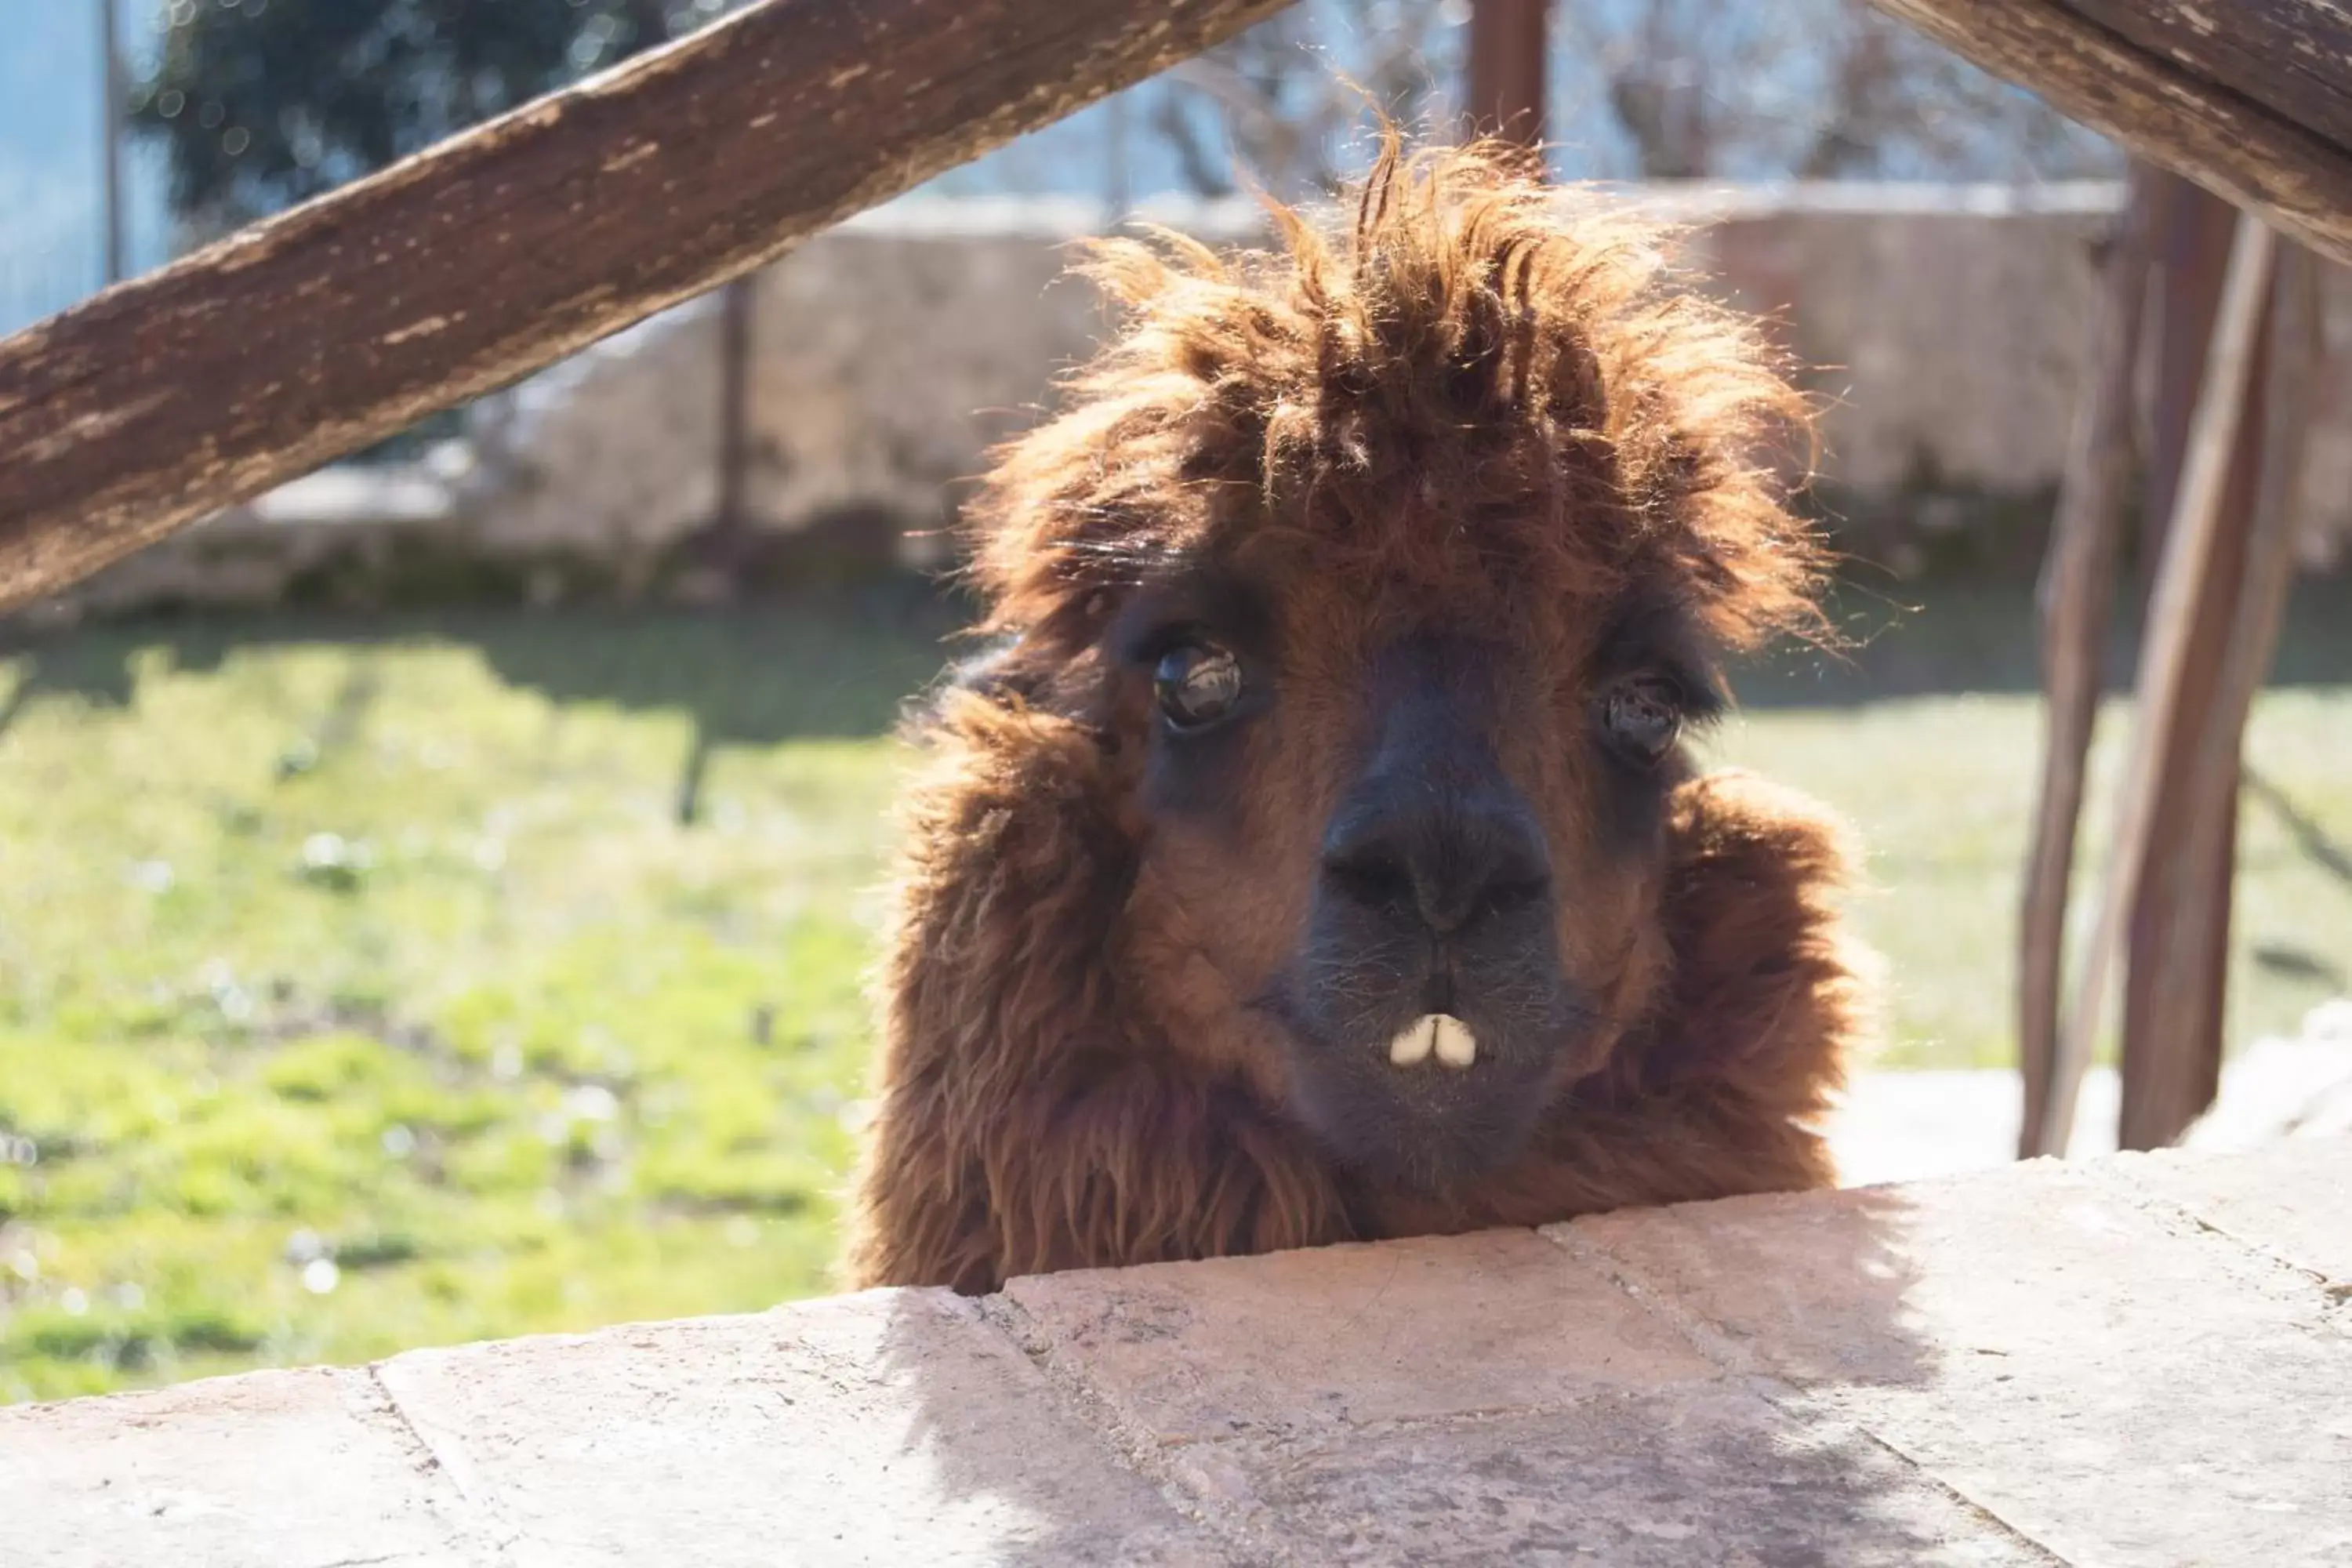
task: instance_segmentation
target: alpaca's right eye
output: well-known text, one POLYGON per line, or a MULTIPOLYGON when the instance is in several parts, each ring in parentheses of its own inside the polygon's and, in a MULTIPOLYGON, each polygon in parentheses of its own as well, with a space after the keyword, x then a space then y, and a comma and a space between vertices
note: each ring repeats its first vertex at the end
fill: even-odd
POLYGON ((1161 710, 1171 726, 1181 731, 1208 728, 1229 716, 1241 698, 1244 681, 1238 659, 1229 650, 1197 642, 1172 648, 1160 657, 1155 669, 1155 690, 1161 710))

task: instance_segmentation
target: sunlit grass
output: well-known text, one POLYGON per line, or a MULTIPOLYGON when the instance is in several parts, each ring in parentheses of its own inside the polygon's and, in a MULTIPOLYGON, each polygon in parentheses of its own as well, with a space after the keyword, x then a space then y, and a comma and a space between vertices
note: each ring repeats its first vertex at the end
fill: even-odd
MULTIPOLYGON (((1878 1065, 1892 1067, 2006 1067, 2013 1064, 2017 918, 2027 827, 2041 763, 2041 709, 2031 696, 1912 698, 1854 709, 1762 710, 1733 719, 1713 748, 1717 754, 1832 802, 1853 823, 1868 855, 1866 879, 1851 907, 1859 932, 1886 958, 1894 994, 1893 1027, 1878 1065)), ((2242 807, 2229 1005, 2229 1037, 2235 1044, 2294 1028, 2309 1007, 2343 989, 2352 967, 2352 887, 2297 847, 2278 816, 2250 799, 2242 807)), ((2340 845, 2352 845, 2352 686, 2266 692, 2250 726, 2248 761, 2340 845)), ((2105 837, 2131 704, 2114 703, 2101 722, 2075 874, 2075 944, 2086 937, 2089 910, 2104 872, 2105 837)))
MULTIPOLYGON (((871 1044, 861 989, 898 751, 884 735, 897 703, 937 666, 936 624, 848 611, 729 616, 492 616, 383 628, 205 621, 94 631, 0 664, 0 1400, 76 1394, 264 1364, 363 1359, 406 1346, 764 1305, 826 1288, 871 1044)), ((1727 727, 1717 749, 1838 804, 1865 833, 1874 886, 1856 909, 1899 984, 1894 1063, 1950 1065, 2007 1060, 2014 888, 2040 731, 2025 695, 1856 700, 1839 707, 1760 706, 1727 727)), ((2288 1025, 2328 987, 2247 956, 2271 947, 2340 969, 2352 958, 2352 895, 2250 805, 2237 930, 2236 1037, 2288 1025)), ((2352 687, 2273 692, 2256 719, 2252 761, 2338 841, 2352 840, 2352 687)))
POLYGON ((869 1046, 861 987, 895 749, 875 737, 937 658, 921 638, 846 621, 818 635, 746 621, 666 679, 647 667, 680 656, 677 624, 561 621, 414 641, 344 644, 299 638, 208 650, 104 632, 69 651, 0 665, 0 1397, 51 1396, 271 1362, 360 1359, 407 1345, 766 1303, 824 1289, 869 1046), (698 727, 713 741, 691 826, 677 818, 698 727))

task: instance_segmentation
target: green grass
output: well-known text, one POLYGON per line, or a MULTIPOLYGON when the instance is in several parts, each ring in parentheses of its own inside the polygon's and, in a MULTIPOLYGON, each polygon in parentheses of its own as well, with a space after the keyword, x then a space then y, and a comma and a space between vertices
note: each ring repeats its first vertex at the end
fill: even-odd
POLYGON ((861 984, 894 752, 874 737, 935 661, 922 637, 860 622, 512 617, 364 644, 318 640, 291 626, 97 632, 0 668, 0 1125, 18 1160, 0 1163, 0 1399, 68 1394, 270 1363, 364 1358, 408 1345, 771 1302, 824 1289, 869 1047, 861 984), (703 753, 696 825, 678 824, 680 785, 703 753))
MULTIPOLYGON (((1752 768, 1833 805, 1853 824, 1869 856, 1867 879, 1852 909, 1860 933, 1886 958, 1894 1006, 1882 1067, 2013 1067, 2015 952, 2020 882, 2043 744, 2032 598, 2022 589, 1945 589, 1897 607, 1870 593, 1848 591, 1841 614, 1857 647, 1844 659, 1779 661, 1739 682, 1743 704, 1709 748, 1719 759, 1752 768)), ((2312 1005, 2352 989, 2352 887, 2340 869, 2352 847, 2352 584, 2302 584, 2283 633, 2272 687, 2258 699, 2244 748, 2247 768, 2285 796, 2301 829, 2252 791, 2242 803, 2228 1019, 2231 1045, 2295 1027, 2312 1005)), ((2108 701, 2099 722, 2075 868, 2074 943, 2086 939, 2133 703, 2108 701)), ((2110 679, 2127 689, 2132 668, 2132 627, 2121 626, 2108 652, 2110 679)))
MULTIPOLYGON (((1852 907, 1860 933, 1885 958, 1894 995, 1893 1029, 1876 1065, 1897 1068, 2013 1066, 2015 947, 2020 872, 2040 763, 2041 715, 2035 700, 2016 694, 1903 699, 1859 710, 1774 710, 1733 719, 1715 749, 1722 757, 1832 801, 1852 820, 1869 852, 1867 880, 1852 907)), ((2232 1042, 2293 1029, 2309 1007, 2347 987, 2352 963, 2352 888, 2296 846, 2276 815, 2249 801, 2242 816, 2228 1026, 2232 1042)), ((2288 791, 2299 810, 2321 820, 2336 844, 2352 844, 2352 688, 2269 692, 2257 707, 2247 750, 2256 770, 2288 791)), ((2076 942, 2084 938, 2129 706, 2122 704, 2104 718, 2093 760, 2092 801, 2076 868, 2076 942)))
MULTIPOLYGON (((212 619, 94 629, 0 663, 0 1400, 73 1394, 265 1364, 361 1359, 414 1345, 766 1304, 824 1289, 871 1041, 860 991, 898 752, 884 735, 897 704, 935 668, 937 619, 879 606, 714 616, 492 615, 383 625, 212 619)), ((1762 680, 1717 748, 1843 806, 1872 843, 1874 884, 1856 913, 1895 967, 1895 1064, 2004 1062, 2014 884, 2039 731, 1997 611, 1944 608, 1836 671, 1762 680), (1936 668, 1988 695, 1926 696, 1936 668)), ((2238 932, 2237 1037, 2292 1024, 2352 959, 2352 893, 2250 805, 2238 932)), ((2266 695, 2254 725, 2252 761, 2337 843, 2352 841, 2352 686, 2306 682, 2266 695)))

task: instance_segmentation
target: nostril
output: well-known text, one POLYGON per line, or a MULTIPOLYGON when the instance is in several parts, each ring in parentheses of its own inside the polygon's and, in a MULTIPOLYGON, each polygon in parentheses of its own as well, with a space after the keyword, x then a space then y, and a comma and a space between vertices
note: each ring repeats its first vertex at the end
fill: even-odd
POLYGON ((1325 842, 1321 868, 1328 890, 1352 904, 1423 925, 1438 934, 1449 934, 1482 919, 1517 914, 1544 904, 1553 893, 1549 862, 1539 836, 1521 812, 1463 812, 1457 809, 1417 813, 1365 813, 1341 819, 1325 842))
POLYGON ((1541 905, 1549 898, 1550 883, 1549 876, 1539 872, 1503 875, 1489 882, 1486 889, 1483 907, 1489 915, 1507 916, 1541 905))
POLYGON ((1335 889, 1352 901, 1376 909, 1412 910, 1416 900, 1414 880, 1409 866, 1400 858, 1379 848, 1368 847, 1328 857, 1323 866, 1326 879, 1335 889))
POLYGON ((1425 923, 1442 935, 1459 931, 1482 920, 1507 918, 1541 906, 1551 894, 1549 876, 1536 871, 1507 871, 1491 868, 1482 875, 1478 869, 1457 865, 1453 877, 1430 879, 1420 888, 1419 910, 1425 923))
POLYGON ((1420 867, 1396 857, 1371 855, 1326 860, 1323 869, 1327 883, 1340 896, 1360 906, 1420 921, 1440 933, 1453 932, 1477 919, 1508 917, 1542 905, 1550 896, 1550 878, 1542 872, 1517 872, 1484 879, 1457 867, 1420 867))

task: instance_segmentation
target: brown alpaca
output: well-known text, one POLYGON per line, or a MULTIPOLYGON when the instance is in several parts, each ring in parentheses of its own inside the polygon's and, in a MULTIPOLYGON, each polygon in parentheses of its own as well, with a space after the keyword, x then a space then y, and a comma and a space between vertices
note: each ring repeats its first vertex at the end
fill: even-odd
POLYGON ((1807 805, 1740 775, 1698 776, 1679 732, 1718 710, 1726 658, 1811 624, 1816 551, 1781 504, 1764 442, 1803 428, 1802 406, 1739 321, 1664 285, 1654 233, 1603 206, 1575 207, 1488 148, 1402 156, 1392 139, 1345 221, 1320 227, 1284 212, 1285 252, 1223 258, 1181 237, 1098 247, 1089 272, 1129 312, 1120 339, 1074 381, 1069 410, 1005 450, 982 509, 976 570, 1001 646, 947 688, 924 727, 935 765, 909 792, 895 922, 881 979, 884 1056, 850 1258, 854 1282, 992 1289, 1011 1275, 1548 1222, 1599 1209, 1825 1184, 1832 1172, 1812 1121, 1838 1086, 1864 1001, 1832 907, 1844 865, 1832 828, 1807 805))

